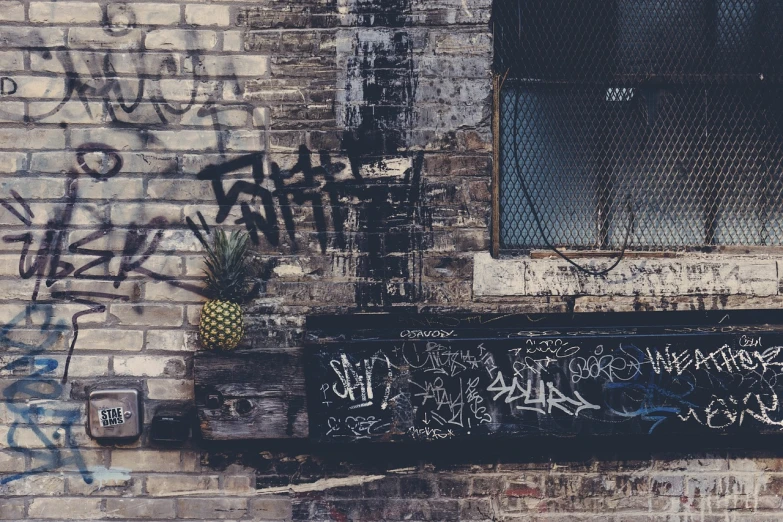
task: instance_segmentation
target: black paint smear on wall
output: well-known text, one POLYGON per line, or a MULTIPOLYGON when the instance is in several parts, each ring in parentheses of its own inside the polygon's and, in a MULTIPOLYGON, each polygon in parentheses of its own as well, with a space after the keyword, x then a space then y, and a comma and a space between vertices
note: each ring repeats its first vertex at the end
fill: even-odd
POLYGON ((377 27, 378 37, 372 41, 361 41, 358 33, 355 45, 355 54, 348 62, 346 94, 346 120, 348 128, 343 137, 343 146, 348 152, 353 173, 358 177, 361 165, 368 162, 377 161, 381 155, 395 154, 406 145, 407 135, 412 125, 412 114, 416 83, 412 56, 413 46, 412 39, 407 31, 398 29, 403 27, 410 12, 410 0, 359 0, 356 5, 358 27, 377 27), (360 105, 351 105, 357 101, 360 105), (357 86, 362 91, 356 92, 357 86))
MULTIPOLYGON (((411 0, 356 0, 357 26, 364 28, 375 28, 378 37, 367 41, 361 40, 361 33, 357 32, 354 55, 348 62, 346 93, 346 121, 348 128, 343 135, 343 148, 347 151, 353 176, 360 181, 362 167, 369 164, 383 168, 384 157, 400 155, 407 145, 407 138, 413 124, 413 106, 417 81, 414 71, 412 38, 404 29, 410 17, 411 0)), ((365 233, 366 241, 354 246, 360 255, 356 268, 356 277, 365 281, 356 284, 356 304, 361 308, 390 306, 395 304, 415 302, 421 295, 421 258, 424 244, 421 225, 425 214, 420 198, 422 158, 418 156, 402 182, 365 186, 359 195, 362 203, 357 209, 358 230, 365 233)))

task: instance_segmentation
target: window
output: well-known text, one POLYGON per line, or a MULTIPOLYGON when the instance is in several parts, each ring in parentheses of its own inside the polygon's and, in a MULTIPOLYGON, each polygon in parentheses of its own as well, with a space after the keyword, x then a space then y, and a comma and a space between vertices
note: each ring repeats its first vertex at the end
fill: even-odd
POLYGON ((499 219, 493 224, 501 252, 553 247, 617 250, 624 247, 641 250, 696 249, 718 245, 783 245, 783 1, 772 0, 495 0, 493 11, 495 42, 494 70, 497 75, 497 170, 499 219))

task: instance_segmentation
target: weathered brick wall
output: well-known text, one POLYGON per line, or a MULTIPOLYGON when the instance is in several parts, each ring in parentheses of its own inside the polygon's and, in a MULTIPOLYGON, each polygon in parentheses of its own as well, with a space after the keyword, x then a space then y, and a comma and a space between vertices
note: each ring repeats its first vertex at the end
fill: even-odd
MULTIPOLYGON (((445 519, 560 518, 559 513, 617 513, 616 520, 700 519, 745 520, 738 513, 779 509, 780 463, 774 459, 711 457, 687 460, 656 458, 628 464, 607 458, 580 463, 434 462, 427 454, 379 462, 361 453, 335 457, 325 448, 257 444, 239 454, 193 441, 180 448, 157 447, 149 441, 148 423, 157 406, 190 406, 193 398, 192 361, 200 303, 201 247, 196 237, 217 225, 247 229, 253 238, 259 293, 247 308, 249 327, 245 348, 301 347, 304 316, 315 313, 414 307, 419 310, 544 311, 694 307, 778 306, 777 264, 764 252, 756 264, 731 260, 710 286, 646 279, 656 290, 639 295, 631 277, 612 290, 568 274, 548 261, 489 261, 491 149, 490 0, 273 0, 172 3, 0 1, 0 465, 0 519, 335 519, 445 519), (85 396, 91 388, 108 383, 142 389, 145 408, 145 434, 132 444, 100 446, 85 434, 85 396), (560 273, 555 288, 547 285, 547 274, 560 273)), ((631 266, 631 275, 656 272, 631 266)))

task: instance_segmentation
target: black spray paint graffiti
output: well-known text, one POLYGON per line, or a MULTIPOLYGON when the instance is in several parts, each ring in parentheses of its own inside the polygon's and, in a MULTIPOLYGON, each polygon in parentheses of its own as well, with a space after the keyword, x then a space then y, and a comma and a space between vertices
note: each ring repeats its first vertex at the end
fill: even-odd
MULTIPOLYGON (((28 231, 21 234, 8 234, 1 237, 5 243, 22 243, 19 261, 19 275, 24 279, 36 278, 31 300, 37 302, 42 282, 47 287, 51 287, 58 281, 70 277, 88 280, 110 280, 117 289, 132 271, 201 294, 201 289, 190 284, 174 281, 173 277, 147 270, 143 265, 155 253, 162 238, 167 223, 164 218, 159 217, 142 226, 132 223, 125 232, 120 262, 116 274, 91 274, 87 272, 97 267, 107 267, 117 255, 113 250, 89 248, 91 244, 105 237, 115 229, 111 222, 102 223, 99 229, 80 239, 67 244, 74 211, 78 201, 79 178, 77 172, 70 172, 66 179, 66 192, 62 200, 63 209, 48 221, 34 254, 30 252, 36 237, 34 232, 28 231), (92 259, 77 266, 67 260, 66 250, 72 255, 84 256, 92 259)), ((78 339, 79 328, 78 321, 82 316, 105 312, 106 306, 95 299, 129 301, 128 295, 101 292, 77 291, 51 291, 51 299, 85 306, 85 310, 77 312, 72 317, 73 336, 61 381, 66 383, 72 354, 78 339)), ((35 216, 29 204, 16 192, 12 190, 11 194, 18 206, 1 198, 0 205, 4 207, 24 225, 30 227, 35 216)), ((102 145, 103 150, 110 158, 108 170, 101 172, 86 168, 84 172, 99 180, 106 180, 122 163, 118 153, 102 145)), ((85 149, 80 149, 76 155, 84 154, 85 149)))
POLYGON ((261 233, 272 246, 281 246, 281 231, 287 235, 291 251, 299 249, 294 211, 307 205, 313 217, 314 230, 321 252, 325 254, 330 249, 354 253, 357 258, 356 277, 363 280, 356 285, 356 301, 359 306, 387 306, 395 303, 415 301, 420 293, 422 252, 426 241, 425 226, 429 219, 426 207, 421 202, 421 177, 422 155, 416 156, 401 176, 385 173, 364 179, 358 171, 355 175, 338 179, 338 175, 346 169, 345 163, 333 162, 327 152, 320 152, 320 166, 313 166, 311 151, 301 145, 297 162, 291 170, 283 170, 272 161, 269 176, 264 171, 264 153, 255 153, 218 165, 208 166, 198 174, 198 179, 211 182, 216 201, 220 207, 215 221, 222 224, 238 204, 242 215, 233 224, 244 225, 256 244, 261 233), (224 179, 225 175, 250 166, 254 181, 224 179), (254 210, 248 200, 240 201, 241 196, 260 200, 260 210, 254 210), (268 177, 271 182, 271 188, 264 182, 268 177), (299 173, 302 180, 293 181, 299 173))

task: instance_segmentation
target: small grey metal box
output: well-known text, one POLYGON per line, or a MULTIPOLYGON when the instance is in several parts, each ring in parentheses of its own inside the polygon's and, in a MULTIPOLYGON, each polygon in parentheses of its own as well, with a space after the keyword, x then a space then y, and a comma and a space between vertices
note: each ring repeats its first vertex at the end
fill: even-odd
POLYGON ((93 438, 110 439, 127 439, 139 437, 141 430, 141 420, 138 390, 128 389, 117 389, 115 390, 103 390, 91 392, 89 396, 88 421, 90 434, 93 438))

